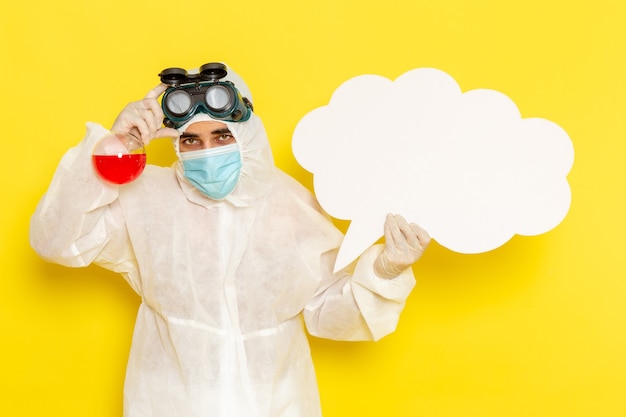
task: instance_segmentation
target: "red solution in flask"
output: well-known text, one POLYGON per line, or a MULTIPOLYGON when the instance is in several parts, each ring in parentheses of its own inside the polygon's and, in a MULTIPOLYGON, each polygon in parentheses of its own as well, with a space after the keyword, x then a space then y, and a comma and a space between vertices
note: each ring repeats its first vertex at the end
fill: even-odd
POLYGON ((133 181, 140 176, 144 169, 146 164, 146 153, 142 142, 136 137, 129 133, 117 132, 112 132, 107 134, 97 143, 92 154, 92 161, 95 172, 104 180, 111 183, 119 185, 126 184, 133 181))
POLYGON ((101 178, 112 183, 120 185, 128 183, 136 179, 144 170, 146 163, 146 154, 137 154, 102 155, 93 155, 93 163, 96 171, 101 178))

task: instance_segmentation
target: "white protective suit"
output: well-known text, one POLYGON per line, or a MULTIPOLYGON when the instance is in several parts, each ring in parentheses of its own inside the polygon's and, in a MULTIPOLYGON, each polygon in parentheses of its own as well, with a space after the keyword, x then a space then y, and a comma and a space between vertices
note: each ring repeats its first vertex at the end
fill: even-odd
POLYGON ((125 382, 124 416, 129 417, 312 417, 321 415, 317 385, 304 326, 314 336, 342 340, 376 340, 393 331, 415 281, 410 268, 394 279, 379 279, 373 272, 373 263, 383 246, 372 247, 347 269, 333 274, 334 259, 343 236, 322 212, 313 196, 301 185, 275 167, 264 128, 258 115, 243 123, 226 123, 238 142, 242 158, 242 174, 236 189, 222 202, 206 198, 183 178, 180 162, 169 168, 148 165, 138 180, 123 186, 112 186, 100 180, 92 169, 91 154, 95 144, 108 131, 101 126, 90 122, 84 140, 64 155, 49 187, 31 220, 31 245, 46 260, 75 268, 94 263, 121 274, 142 299, 136 322, 125 382))

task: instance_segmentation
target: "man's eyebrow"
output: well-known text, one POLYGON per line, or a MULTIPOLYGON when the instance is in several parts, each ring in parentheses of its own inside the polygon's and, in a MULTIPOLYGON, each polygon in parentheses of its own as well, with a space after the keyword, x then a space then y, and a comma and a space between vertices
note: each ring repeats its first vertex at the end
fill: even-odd
MULTIPOLYGON (((220 128, 212 131, 211 132, 212 135, 231 134, 232 134, 230 130, 227 128, 220 128)), ((199 137, 199 135, 195 133, 189 133, 185 132, 181 134, 180 138, 192 138, 199 137)))

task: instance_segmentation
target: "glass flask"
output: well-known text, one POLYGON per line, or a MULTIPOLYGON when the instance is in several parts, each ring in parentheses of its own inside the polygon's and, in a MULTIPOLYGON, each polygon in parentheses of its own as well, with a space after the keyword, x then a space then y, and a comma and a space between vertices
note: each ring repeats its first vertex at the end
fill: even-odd
POLYGON ((92 160, 95 171, 102 179, 110 183, 119 185, 126 184, 135 180, 144 170, 146 163, 146 152, 142 141, 138 138, 128 133, 116 132, 112 132, 103 137, 95 147, 92 156, 92 160))

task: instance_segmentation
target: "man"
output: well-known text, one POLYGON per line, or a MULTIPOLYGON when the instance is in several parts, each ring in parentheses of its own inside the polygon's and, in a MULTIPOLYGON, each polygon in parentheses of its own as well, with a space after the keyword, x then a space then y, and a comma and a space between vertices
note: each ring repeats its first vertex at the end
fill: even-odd
POLYGON ((410 266, 420 257, 431 238, 415 224, 410 225, 400 216, 389 215, 385 224, 385 244, 372 246, 352 266, 333 274, 334 261, 343 236, 323 213, 313 196, 301 185, 275 167, 261 119, 251 111, 251 99, 244 82, 229 70, 227 79, 236 79, 234 86, 246 115, 215 116, 206 102, 176 121, 164 101, 163 110, 156 101, 169 86, 160 84, 141 100, 125 106, 110 130, 136 134, 146 143, 157 137, 172 137, 179 160, 170 168, 148 166, 138 180, 120 187, 106 183, 94 173, 90 157, 95 144, 109 130, 90 122, 84 140, 65 154, 31 221, 31 244, 44 259, 77 268, 94 263, 121 274, 142 299, 135 327, 125 383, 124 415, 128 417, 265 416, 320 416, 319 397, 305 329, 314 336, 340 340, 376 340, 393 331, 414 282, 410 266), (164 109, 169 126, 163 128, 164 109))

